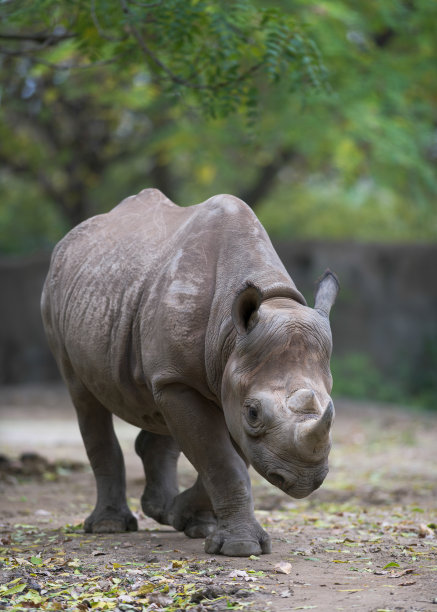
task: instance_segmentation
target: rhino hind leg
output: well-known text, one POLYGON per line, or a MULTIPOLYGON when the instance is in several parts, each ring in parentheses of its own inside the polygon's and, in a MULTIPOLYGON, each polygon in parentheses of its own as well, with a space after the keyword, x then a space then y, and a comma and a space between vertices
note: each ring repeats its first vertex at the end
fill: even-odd
POLYGON ((142 429, 136 439, 135 449, 142 461, 146 478, 146 485, 141 499, 141 503, 144 514, 154 519, 161 524, 170 524, 169 511, 174 499, 178 494, 177 471, 177 463, 180 452, 178 445, 171 436, 155 434, 142 429))
POLYGON ((97 489, 97 502, 95 508, 85 521, 84 528, 86 532, 99 533, 111 533, 137 530, 137 521, 127 505, 126 496, 125 470, 123 456, 113 428, 112 415, 81 383, 73 378, 69 377, 68 384, 71 396, 78 416, 79 426, 89 460, 95 476, 97 489))
POLYGON ((217 529, 217 520, 210 499, 202 483, 200 475, 193 486, 180 494, 175 498, 170 511, 170 521, 174 528, 185 533, 188 537, 195 538, 205 538, 217 529))
POLYGON ((188 537, 197 538, 203 538, 210 534, 216 527, 216 521, 209 498, 199 477, 193 486, 178 495, 177 470, 177 462, 180 452, 179 446, 171 436, 161 435, 142 430, 136 439, 135 448, 143 463, 146 479, 146 485, 141 500, 142 509, 145 514, 162 524, 172 525, 176 529, 184 532, 188 537))

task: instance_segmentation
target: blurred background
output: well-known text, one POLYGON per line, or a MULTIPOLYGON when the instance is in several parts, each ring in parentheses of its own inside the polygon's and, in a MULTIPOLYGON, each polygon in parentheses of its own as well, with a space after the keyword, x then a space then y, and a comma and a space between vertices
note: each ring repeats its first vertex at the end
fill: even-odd
POLYGON ((90 0, 71 3, 48 0, 2 0, 0 10, 0 385, 54 382, 59 376, 44 339, 39 312, 40 293, 54 244, 72 227, 89 216, 107 211, 125 197, 147 187, 156 187, 181 206, 198 203, 217 193, 231 193, 245 200, 260 218, 293 279, 311 304, 315 279, 329 266, 339 275, 342 289, 332 313, 334 395, 437 409, 437 3, 433 0, 382 0, 357 3, 352 0, 223 3, 194 0, 141 3, 135 0, 90 0))

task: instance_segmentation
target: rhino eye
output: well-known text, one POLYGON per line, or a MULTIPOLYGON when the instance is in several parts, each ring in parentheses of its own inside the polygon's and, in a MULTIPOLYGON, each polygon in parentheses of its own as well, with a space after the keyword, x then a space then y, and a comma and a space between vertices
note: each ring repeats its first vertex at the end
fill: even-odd
POLYGON ((258 422, 261 410, 258 402, 251 400, 245 402, 246 412, 248 422, 252 425, 254 425, 258 422))
POLYGON ((248 412, 248 417, 251 422, 256 421, 258 417, 258 409, 254 406, 250 406, 248 412))

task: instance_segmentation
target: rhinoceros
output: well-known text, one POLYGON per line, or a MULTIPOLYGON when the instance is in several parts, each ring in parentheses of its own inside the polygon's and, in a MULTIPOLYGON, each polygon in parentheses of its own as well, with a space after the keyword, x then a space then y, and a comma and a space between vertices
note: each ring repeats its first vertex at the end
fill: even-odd
POLYGON ((137 530, 137 521, 126 504, 124 460, 113 428, 112 413, 141 429, 134 446, 144 465, 146 483, 141 502, 145 514, 190 536, 205 538, 206 553, 245 556, 271 552, 270 538, 255 519, 248 466, 252 465, 262 476, 294 498, 303 498, 321 485, 327 473, 334 408, 330 396, 332 381, 329 364, 332 344, 328 314, 339 290, 336 276, 327 270, 316 287, 314 310, 308 307, 277 255, 264 228, 250 208, 235 196, 218 195, 191 207, 179 207, 158 190, 148 189, 126 199, 106 214, 96 216, 75 227, 55 246, 42 297, 42 314, 47 337, 74 404, 83 440, 97 483, 97 504, 84 525, 86 532, 109 532, 137 530), (194 486, 178 493, 177 462, 181 450, 199 473, 194 486))

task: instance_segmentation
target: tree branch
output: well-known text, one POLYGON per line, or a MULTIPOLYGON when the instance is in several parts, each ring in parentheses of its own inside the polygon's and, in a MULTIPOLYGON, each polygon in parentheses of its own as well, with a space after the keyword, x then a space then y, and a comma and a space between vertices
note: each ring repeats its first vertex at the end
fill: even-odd
POLYGON ((121 42, 127 38, 127 35, 120 37, 114 37, 104 32, 104 31, 100 24, 96 11, 95 0, 91 0, 91 4, 90 9, 92 19, 95 26, 100 36, 106 40, 112 42, 121 42))
POLYGON ((0 163, 7 169, 16 174, 28 174, 34 177, 35 180, 39 183, 46 195, 57 203, 63 211, 65 208, 65 199, 62 190, 57 190, 46 175, 44 173, 33 167, 30 164, 12 159, 8 156, 0 151, 0 163))
POLYGON ((68 33, 60 35, 52 33, 48 33, 44 32, 36 33, 23 34, 19 33, 12 33, 0 32, 0 39, 9 40, 14 40, 24 42, 35 42, 42 43, 46 45, 56 44, 65 40, 75 38, 77 35, 68 33))
POLYGON ((134 0, 128 0, 129 3, 143 8, 154 8, 161 5, 162 4, 162 0, 157 0, 156 2, 152 3, 146 3, 138 2, 134 0))
POLYGON ((35 49, 23 50, 13 50, 0 47, 0 54, 6 55, 12 57, 21 57, 25 56, 31 63, 43 65, 55 70, 74 70, 78 69, 80 70, 109 65, 113 63, 122 56, 122 53, 110 59, 106 60, 98 60, 98 61, 81 64, 76 64, 72 61, 59 64, 53 63, 36 56, 35 55, 35 49))
POLYGON ((284 167, 292 160, 298 158, 298 153, 293 149, 289 148, 279 152, 271 162, 265 166, 261 167, 253 184, 244 190, 239 194, 239 198, 246 202, 253 210, 257 206, 262 199, 266 196, 273 187, 279 171, 284 167))
POLYGON ((387 46, 394 37, 396 33, 391 27, 386 27, 385 29, 373 35, 373 39, 375 43, 378 47, 383 48, 387 46))
POLYGON ((262 61, 251 67, 236 78, 229 79, 213 85, 203 85, 199 83, 185 79, 176 74, 155 55, 146 44, 139 31, 132 22, 130 10, 127 4, 127 0, 119 0, 123 11, 129 20, 129 28, 132 35, 136 40, 144 55, 163 72, 176 84, 194 89, 203 90, 216 90, 227 86, 233 83, 241 82, 260 68, 262 64, 262 61))

